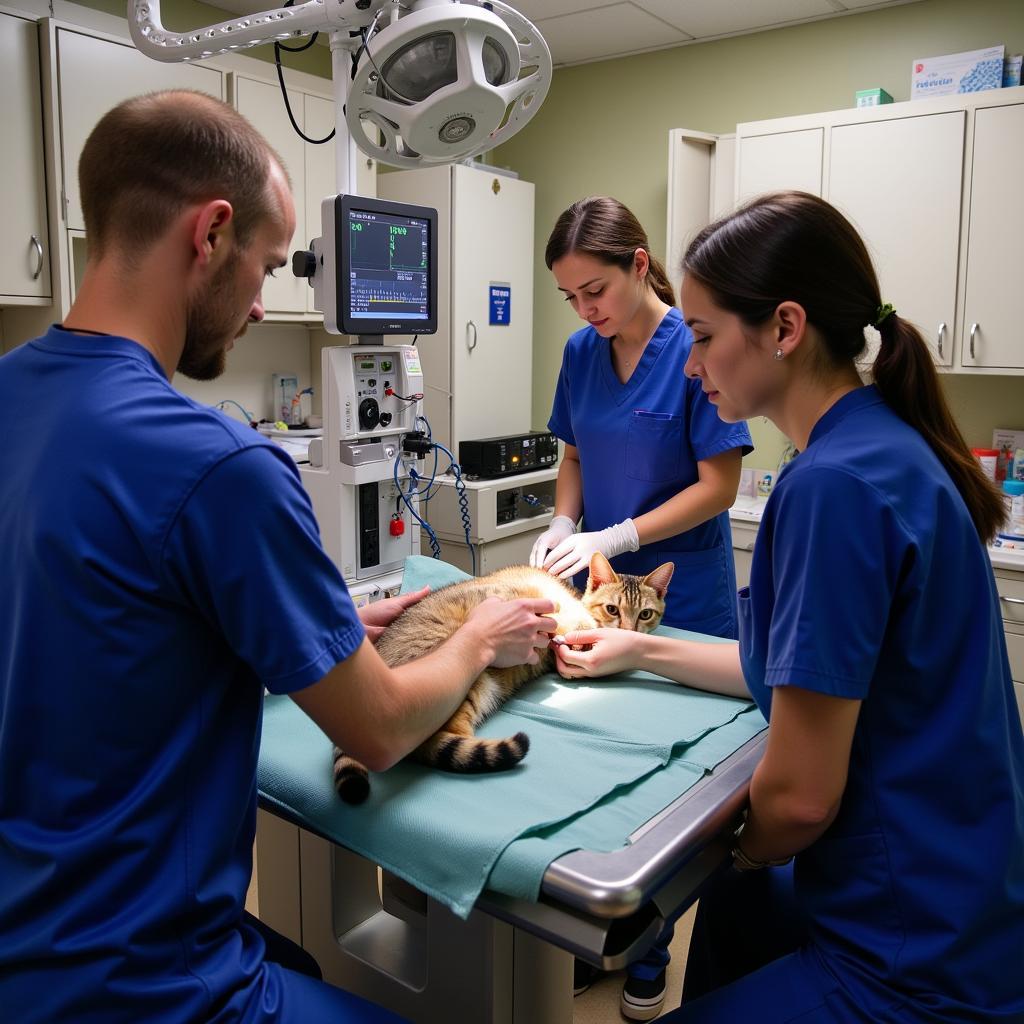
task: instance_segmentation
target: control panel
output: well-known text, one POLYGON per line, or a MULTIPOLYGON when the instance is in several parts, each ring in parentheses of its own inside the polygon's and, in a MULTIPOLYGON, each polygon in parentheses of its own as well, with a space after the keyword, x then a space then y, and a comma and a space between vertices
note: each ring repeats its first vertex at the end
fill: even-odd
POLYGON ((346 353, 340 369, 339 390, 344 400, 341 419, 343 436, 350 437, 412 430, 418 403, 422 398, 423 377, 418 350, 411 346, 400 346, 376 352, 363 349, 346 353))

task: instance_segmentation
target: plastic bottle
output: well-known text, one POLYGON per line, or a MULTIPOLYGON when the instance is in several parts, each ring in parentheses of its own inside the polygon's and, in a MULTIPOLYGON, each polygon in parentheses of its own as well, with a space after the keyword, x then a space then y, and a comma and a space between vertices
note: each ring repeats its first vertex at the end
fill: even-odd
POLYGON ((1007 480, 1002 483, 1003 498, 1006 509, 1006 517, 1003 528, 1000 532, 1000 536, 1016 541, 1024 542, 1024 481, 1012 480, 1007 480))

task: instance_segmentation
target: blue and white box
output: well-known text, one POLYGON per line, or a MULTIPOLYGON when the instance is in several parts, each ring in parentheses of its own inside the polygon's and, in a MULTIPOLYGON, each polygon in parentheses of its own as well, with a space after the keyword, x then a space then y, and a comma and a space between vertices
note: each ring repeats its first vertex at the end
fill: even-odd
POLYGON ((976 92, 1000 88, 1002 84, 1005 46, 998 46, 985 49, 914 60, 912 66, 912 81, 911 100, 945 95, 976 92))

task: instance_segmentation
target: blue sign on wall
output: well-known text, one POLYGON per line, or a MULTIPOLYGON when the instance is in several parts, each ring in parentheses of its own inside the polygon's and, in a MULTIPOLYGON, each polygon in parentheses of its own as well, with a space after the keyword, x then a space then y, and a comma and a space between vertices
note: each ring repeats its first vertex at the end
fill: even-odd
POLYGON ((510 321, 511 291, 510 285, 502 284, 490 284, 489 289, 489 325, 508 325, 510 321))

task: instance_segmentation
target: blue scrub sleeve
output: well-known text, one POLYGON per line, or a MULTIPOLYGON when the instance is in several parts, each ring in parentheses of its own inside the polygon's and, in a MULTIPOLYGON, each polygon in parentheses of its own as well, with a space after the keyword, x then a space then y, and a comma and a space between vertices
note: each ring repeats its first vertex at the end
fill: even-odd
POLYGON ((572 427, 571 386, 570 370, 568 365, 570 348, 568 343, 563 353, 562 363, 556 385, 551 414, 548 423, 548 429, 564 442, 571 445, 576 446, 575 434, 572 427))
POLYGON ((829 695, 855 699, 866 698, 886 632, 906 544, 905 532, 894 511, 868 483, 845 471, 832 468, 794 465, 773 493, 768 521, 769 558, 757 568, 770 571, 775 603, 769 633, 765 681, 768 686, 792 685, 829 695))
POLYGON ((311 504, 293 466, 282 465, 276 452, 263 445, 239 450, 213 466, 187 499, 169 532, 163 550, 163 571, 174 590, 200 613, 272 693, 289 693, 316 682, 358 648, 366 634, 340 573, 323 550, 311 504))

